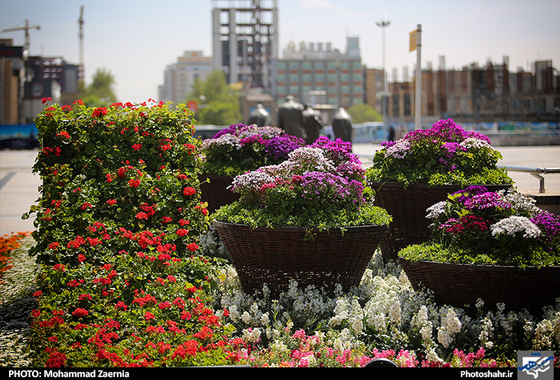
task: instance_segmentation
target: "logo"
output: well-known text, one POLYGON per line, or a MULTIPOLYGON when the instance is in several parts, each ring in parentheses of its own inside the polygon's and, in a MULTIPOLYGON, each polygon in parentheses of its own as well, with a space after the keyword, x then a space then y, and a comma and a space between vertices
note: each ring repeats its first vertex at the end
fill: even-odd
POLYGON ((554 360, 553 351, 518 351, 518 379, 523 380, 529 379, 532 380, 553 380, 554 375, 553 368, 554 360))

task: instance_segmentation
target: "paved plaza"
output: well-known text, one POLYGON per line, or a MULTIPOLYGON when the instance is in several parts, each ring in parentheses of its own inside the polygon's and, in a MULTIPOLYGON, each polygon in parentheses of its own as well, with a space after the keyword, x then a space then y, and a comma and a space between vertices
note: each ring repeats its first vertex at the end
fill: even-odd
MULTIPOLYGON (((22 220, 20 216, 29 211, 29 207, 36 202, 40 195, 38 189, 41 183, 39 175, 31 172, 35 161, 37 150, 1 150, 0 155, 0 236, 18 231, 30 231, 34 229, 33 219, 22 220)), ((497 147, 503 155, 500 165, 515 167, 542 168, 560 168, 560 146, 524 146, 522 147, 497 147)), ((510 175, 514 180, 519 191, 531 194, 539 194, 539 180, 528 173, 518 172, 509 172, 510 175)), ((545 174, 545 187, 546 193, 560 195, 560 174, 545 174)), ((364 156, 363 163, 368 164, 367 156, 372 156, 380 146, 375 144, 355 144, 354 152, 364 156)))

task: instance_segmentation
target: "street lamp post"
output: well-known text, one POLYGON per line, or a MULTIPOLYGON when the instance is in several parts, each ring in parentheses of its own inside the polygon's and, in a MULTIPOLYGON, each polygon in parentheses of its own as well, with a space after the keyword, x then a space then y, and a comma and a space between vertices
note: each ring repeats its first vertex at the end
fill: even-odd
POLYGON ((376 23, 382 30, 382 50, 383 72, 383 92, 381 93, 382 105, 383 123, 386 124, 387 120, 387 106, 388 106, 387 102, 389 94, 388 89, 386 69, 385 44, 385 28, 390 25, 390 21, 381 21, 376 23))

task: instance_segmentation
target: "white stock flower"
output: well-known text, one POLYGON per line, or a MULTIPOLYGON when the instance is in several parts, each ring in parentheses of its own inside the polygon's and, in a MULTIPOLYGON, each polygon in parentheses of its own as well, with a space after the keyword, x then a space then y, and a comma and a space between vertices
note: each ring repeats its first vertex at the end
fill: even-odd
POLYGON ((428 219, 436 219, 441 215, 445 213, 445 206, 447 202, 445 201, 441 201, 431 206, 426 209, 427 214, 426 217, 428 219))
POLYGON ((534 224, 533 224, 529 218, 522 216, 513 215, 509 217, 501 220, 496 223, 491 225, 490 228, 493 237, 494 236, 503 235, 514 236, 518 233, 523 233, 523 237, 528 238, 537 238, 541 232, 539 228, 534 224))
POLYGON ((402 139, 397 141, 391 146, 386 148, 385 157, 392 157, 398 159, 402 159, 407 156, 410 150, 410 143, 406 140, 402 139))
POLYGON ((401 321, 402 313, 400 301, 397 297, 391 305, 389 311, 389 318, 391 322, 397 325, 400 325, 401 321))
POLYGON ((493 149, 492 147, 487 141, 472 137, 470 137, 463 140, 460 144, 461 146, 467 149, 468 149, 475 148, 473 149, 488 148, 493 149))
POLYGON ((243 331, 243 339, 247 341, 248 342, 255 342, 259 341, 262 331, 258 328, 248 328, 243 331))

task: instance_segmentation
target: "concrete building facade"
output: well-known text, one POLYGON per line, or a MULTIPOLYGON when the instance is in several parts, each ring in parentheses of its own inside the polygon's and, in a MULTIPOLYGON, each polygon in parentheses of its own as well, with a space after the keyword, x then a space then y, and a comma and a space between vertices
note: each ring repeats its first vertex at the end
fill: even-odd
POLYGON ((213 0, 212 11, 212 67, 225 72, 228 83, 242 82, 248 88, 261 88, 267 93, 273 93, 276 80, 273 76, 273 72, 278 56, 278 9, 276 0, 213 0))
POLYGON ((191 92, 193 84, 198 80, 204 81, 212 70, 212 61, 211 57, 205 57, 202 51, 185 51, 182 57, 178 57, 177 62, 167 66, 165 71, 163 84, 158 87, 159 100, 166 102, 180 103, 184 103, 189 93, 191 92))
POLYGON ((357 104, 362 104, 364 100, 364 70, 362 66, 359 44, 359 37, 347 37, 347 46, 344 52, 333 48, 331 43, 307 43, 301 42, 298 49, 295 43, 291 42, 284 51, 282 57, 276 66, 276 98, 280 102, 289 95, 293 96, 303 103, 314 106, 329 105, 333 107, 347 107, 357 104))

